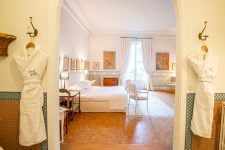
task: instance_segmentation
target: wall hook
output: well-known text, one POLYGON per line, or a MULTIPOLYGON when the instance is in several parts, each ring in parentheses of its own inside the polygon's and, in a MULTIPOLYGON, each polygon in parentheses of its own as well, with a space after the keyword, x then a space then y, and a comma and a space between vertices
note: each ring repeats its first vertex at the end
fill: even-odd
POLYGON ((32 22, 32 17, 30 17, 30 23, 34 31, 32 32, 27 32, 27 34, 31 37, 36 37, 38 33, 38 31, 34 26, 32 22))
POLYGON ((209 36, 207 35, 203 35, 205 28, 206 30, 207 21, 203 22, 205 23, 205 25, 202 31, 202 33, 201 31, 198 35, 199 40, 205 41, 209 36))

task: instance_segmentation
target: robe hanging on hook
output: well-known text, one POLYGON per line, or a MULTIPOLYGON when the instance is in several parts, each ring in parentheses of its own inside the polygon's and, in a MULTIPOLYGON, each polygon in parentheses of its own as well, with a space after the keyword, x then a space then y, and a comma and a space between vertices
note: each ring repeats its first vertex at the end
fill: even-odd
POLYGON ((205 29, 206 29, 207 21, 203 22, 205 23, 205 25, 202 31, 202 33, 201 31, 198 35, 199 40, 204 41, 210 36, 206 35, 203 34, 205 29))
POLYGON ((30 17, 30 23, 33 29, 33 32, 27 32, 28 35, 32 38, 37 36, 38 32, 38 31, 34 26, 32 22, 32 17, 30 17))

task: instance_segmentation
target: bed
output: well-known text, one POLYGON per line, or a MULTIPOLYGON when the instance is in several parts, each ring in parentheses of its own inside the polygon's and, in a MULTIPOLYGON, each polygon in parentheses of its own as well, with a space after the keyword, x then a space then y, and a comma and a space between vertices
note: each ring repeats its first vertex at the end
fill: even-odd
MULTIPOLYGON (((79 87, 80 93, 80 104, 81 112, 126 112, 127 100, 127 93, 124 87, 122 86, 103 86, 92 86, 88 85, 88 87, 84 86, 83 87, 79 87)), ((73 90, 78 90, 77 84, 67 88, 73 90)))

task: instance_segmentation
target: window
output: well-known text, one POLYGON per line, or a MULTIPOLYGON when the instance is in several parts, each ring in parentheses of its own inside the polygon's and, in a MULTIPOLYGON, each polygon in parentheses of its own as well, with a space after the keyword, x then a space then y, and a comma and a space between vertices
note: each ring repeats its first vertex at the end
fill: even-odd
POLYGON ((139 41, 136 41, 132 42, 130 55, 130 59, 129 63, 128 68, 125 74, 125 80, 134 80, 139 88, 144 89, 146 89, 147 81, 147 74, 146 74, 144 69, 142 57, 142 53, 141 42, 139 41))

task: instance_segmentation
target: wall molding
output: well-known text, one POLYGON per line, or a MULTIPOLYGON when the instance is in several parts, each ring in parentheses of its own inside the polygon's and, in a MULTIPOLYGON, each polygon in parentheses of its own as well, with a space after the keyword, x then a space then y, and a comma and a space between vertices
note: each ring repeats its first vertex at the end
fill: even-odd
POLYGON ((104 77, 118 77, 119 79, 121 72, 119 71, 89 71, 88 76, 87 76, 89 80, 95 80, 95 84, 93 85, 98 86, 103 86, 103 81, 104 77))
POLYGON ((150 36, 158 38, 165 37, 176 37, 176 30, 172 29, 168 30, 148 31, 126 31, 126 32, 119 30, 95 30, 91 24, 89 20, 85 14, 79 2, 80 1, 72 1, 64 0, 63 7, 71 16, 82 28, 84 31, 90 35, 99 36, 133 36, 140 36, 144 35, 147 36, 152 35, 150 36))
POLYGON ((99 71, 88 71, 88 75, 120 75, 121 71, 106 71, 103 70, 99 71))
POLYGON ((138 35, 132 34, 119 34, 115 35, 101 34, 93 34, 93 32, 90 36, 90 38, 119 38, 124 36, 135 37, 144 38, 148 37, 147 38, 151 37, 153 39, 171 39, 169 38, 173 39, 176 39, 176 35, 154 35, 143 33, 138 35))
MULTIPOLYGON (((66 1, 64 0, 63 6, 62 7, 73 19, 76 23, 78 23, 85 33, 89 35, 91 34, 91 30, 90 32, 91 28, 89 24, 88 26, 87 23, 83 23, 85 22, 81 20, 85 20, 80 17, 79 17, 75 10, 71 8, 70 4, 66 1)), ((76 8, 79 9, 82 13, 82 9, 81 9, 79 4, 75 4, 79 7, 76 8)))
POLYGON ((143 37, 158 37, 156 38, 165 37, 176 37, 176 32, 172 31, 145 31, 135 32, 131 31, 129 32, 125 32, 118 30, 93 30, 92 33, 92 35, 99 36, 131 36, 140 37, 138 36, 143 37))

